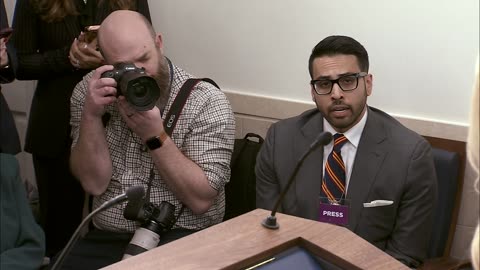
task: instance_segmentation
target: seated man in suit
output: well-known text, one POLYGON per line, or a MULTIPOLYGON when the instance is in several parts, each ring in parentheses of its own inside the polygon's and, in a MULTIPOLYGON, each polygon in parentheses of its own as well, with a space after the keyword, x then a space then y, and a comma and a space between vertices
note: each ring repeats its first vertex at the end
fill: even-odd
POLYGON ((373 82, 372 75, 368 73, 369 62, 367 51, 359 42, 347 36, 330 36, 318 43, 313 50, 309 60, 309 69, 311 77, 311 96, 317 107, 298 116, 280 121, 271 126, 258 156, 256 165, 257 187, 256 203, 259 208, 272 209, 280 193, 284 188, 300 157, 309 147, 319 133, 326 131, 334 134, 334 141, 314 151, 305 160, 297 175, 294 186, 290 189, 281 205, 281 212, 309 219, 324 221, 326 211, 319 211, 331 207, 346 207, 349 217, 344 226, 410 267, 418 267, 425 258, 437 192, 434 164, 429 143, 419 135, 403 126, 385 112, 367 105, 367 97, 372 94, 373 82), (377 200, 382 200, 380 204, 370 203, 377 200))

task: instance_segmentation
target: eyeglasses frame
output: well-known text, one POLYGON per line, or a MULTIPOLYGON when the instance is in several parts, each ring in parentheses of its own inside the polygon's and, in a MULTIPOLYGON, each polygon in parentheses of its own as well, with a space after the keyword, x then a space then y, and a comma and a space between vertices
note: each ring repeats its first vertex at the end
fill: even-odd
POLYGON ((328 95, 332 92, 334 84, 337 84, 341 90, 345 92, 349 92, 354 90, 358 88, 358 79, 366 76, 369 74, 366 72, 359 72, 357 73, 349 74, 341 76, 338 78, 334 80, 327 79, 323 79, 311 80, 310 83, 312 87, 317 95, 328 95), (339 81, 341 79, 348 76, 352 76, 356 78, 357 79, 356 84, 356 85, 353 89, 345 90, 340 86, 339 81), (325 93, 318 93, 318 92, 315 86, 315 83, 319 81, 325 81, 327 80, 331 82, 331 87, 329 92, 325 93))

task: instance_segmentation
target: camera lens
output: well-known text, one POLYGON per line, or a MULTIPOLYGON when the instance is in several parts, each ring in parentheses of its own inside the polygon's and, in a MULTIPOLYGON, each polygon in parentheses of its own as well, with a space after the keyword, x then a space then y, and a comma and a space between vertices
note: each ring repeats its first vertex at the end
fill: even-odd
POLYGON ((134 203, 130 205, 130 201, 124 210, 124 217, 130 220, 142 221, 141 227, 136 230, 133 237, 127 246, 124 254, 123 259, 142 253, 157 246, 160 240, 160 235, 161 233, 169 230, 175 224, 175 218, 174 214, 175 210, 175 206, 166 201, 162 201, 160 205, 157 206, 150 202, 140 203, 134 203))
POLYGON ((134 94, 136 98, 143 98, 147 94, 147 90, 146 90, 144 85, 138 83, 134 83, 136 84, 132 85, 133 90, 133 96, 134 94))
POLYGON ((163 228, 157 224, 153 221, 150 221, 142 227, 138 228, 135 233, 133 237, 127 246, 122 260, 139 254, 149 250, 157 246, 160 240, 160 234, 163 228))
POLYGON ((144 111, 152 109, 155 105, 157 101, 160 96, 160 90, 156 82, 152 77, 142 74, 132 72, 128 72, 122 77, 120 85, 121 90, 127 101, 138 111, 144 111))

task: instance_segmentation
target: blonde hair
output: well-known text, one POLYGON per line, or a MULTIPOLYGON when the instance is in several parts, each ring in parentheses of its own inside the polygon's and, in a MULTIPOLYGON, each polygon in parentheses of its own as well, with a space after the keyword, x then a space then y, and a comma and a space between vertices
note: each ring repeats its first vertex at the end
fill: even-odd
MULTIPOLYGON (((479 84, 480 79, 479 68, 479 58, 477 57, 475 82, 473 90, 471 109, 470 120, 470 125, 467 142, 467 157, 476 175, 475 185, 475 189, 479 192, 479 154, 480 150, 479 139, 480 141, 479 132, 479 125, 480 117, 479 106, 480 108, 479 99, 480 98, 479 93, 480 89, 479 84)), ((475 234, 472 242, 471 249, 471 258, 474 269, 480 270, 480 254, 479 245, 480 247, 479 229, 480 223, 476 228, 475 234)))

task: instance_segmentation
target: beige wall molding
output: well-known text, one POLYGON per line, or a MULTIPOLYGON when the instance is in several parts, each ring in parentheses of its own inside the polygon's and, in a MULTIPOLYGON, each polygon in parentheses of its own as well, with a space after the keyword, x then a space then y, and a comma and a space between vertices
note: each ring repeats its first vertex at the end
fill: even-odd
MULTIPOLYGON (((255 125, 251 128, 261 126, 260 130, 249 130, 252 132, 256 132, 263 136, 265 125, 276 121, 282 119, 298 115, 307 110, 315 107, 314 102, 306 102, 294 100, 289 100, 266 96, 249 94, 229 90, 224 91, 231 103, 233 109, 237 117, 237 127, 242 130, 237 131, 237 135, 241 136, 247 132, 249 132, 248 125, 255 125), (244 118, 248 122, 246 126, 243 122, 244 118), (267 123, 254 123, 263 121, 267 123)), ((428 136, 465 142, 467 137, 468 129, 468 125, 460 123, 454 123, 438 120, 426 119, 410 116, 391 114, 398 120, 407 127, 424 136, 428 136)))

